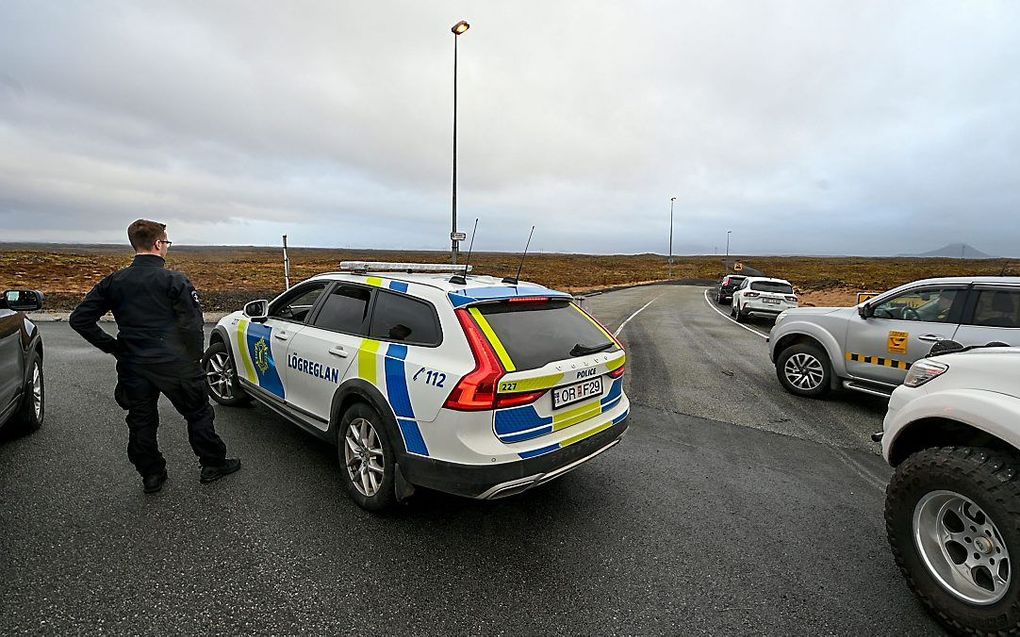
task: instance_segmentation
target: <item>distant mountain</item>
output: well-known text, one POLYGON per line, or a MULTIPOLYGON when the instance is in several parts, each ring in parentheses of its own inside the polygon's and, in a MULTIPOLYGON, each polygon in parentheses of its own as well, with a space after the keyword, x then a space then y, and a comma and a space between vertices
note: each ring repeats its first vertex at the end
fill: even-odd
POLYGON ((969 245, 961 243, 952 243, 935 250, 923 253, 907 256, 926 257, 935 257, 954 258, 977 259, 996 258, 991 255, 984 253, 969 245))

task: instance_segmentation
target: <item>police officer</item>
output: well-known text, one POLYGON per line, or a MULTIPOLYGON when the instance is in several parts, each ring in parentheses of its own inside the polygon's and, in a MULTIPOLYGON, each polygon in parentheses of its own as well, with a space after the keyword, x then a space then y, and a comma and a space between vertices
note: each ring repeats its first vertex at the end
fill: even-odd
POLYGON ((240 459, 226 457, 226 446, 214 430, 214 413, 209 403, 205 378, 200 362, 203 351, 203 317, 197 292, 185 275, 164 269, 166 255, 172 243, 167 237, 165 224, 139 219, 128 227, 128 237, 137 254, 130 266, 106 277, 95 286, 70 316, 70 326, 95 347, 116 357, 118 378, 115 397, 119 405, 127 411, 126 421, 129 429, 128 457, 141 475, 145 493, 159 492, 167 478, 166 463, 158 448, 157 433, 159 418, 157 403, 161 392, 187 421, 189 441, 201 464, 200 483, 211 482, 240 469, 240 459), (115 339, 98 326, 98 320, 111 310, 119 328, 115 339))

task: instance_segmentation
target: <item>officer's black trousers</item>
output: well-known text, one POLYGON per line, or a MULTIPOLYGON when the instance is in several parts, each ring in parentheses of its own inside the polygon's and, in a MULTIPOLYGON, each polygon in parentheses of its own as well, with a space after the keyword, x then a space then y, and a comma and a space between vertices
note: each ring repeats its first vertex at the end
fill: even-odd
POLYGON ((118 380, 115 396, 119 405, 127 411, 126 420, 129 430, 128 457, 142 476, 162 473, 165 468, 165 461, 158 448, 157 435, 159 416, 157 404, 160 394, 166 395, 176 410, 187 420, 189 441, 202 466, 218 466, 223 464, 226 452, 225 444, 216 433, 214 427, 214 413, 210 404, 203 370, 197 362, 142 364, 121 359, 117 364, 118 380))

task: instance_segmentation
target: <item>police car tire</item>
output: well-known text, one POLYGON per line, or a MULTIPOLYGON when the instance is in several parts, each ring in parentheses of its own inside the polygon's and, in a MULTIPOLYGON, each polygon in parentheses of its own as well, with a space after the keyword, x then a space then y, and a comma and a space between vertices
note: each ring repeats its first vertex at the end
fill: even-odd
POLYGON ((930 613, 953 633, 973 635, 1020 635, 1020 573, 1012 573, 1009 589, 998 602, 982 606, 965 602, 950 593, 934 579, 919 553, 914 537, 913 522, 914 510, 922 498, 933 491, 950 490, 971 500, 995 523, 1012 561, 1020 549, 1020 457, 981 447, 944 447, 926 449, 912 455, 897 467, 886 491, 885 516, 887 534, 894 558, 909 586, 930 613))
POLYGON ((389 433, 381 415, 371 406, 364 402, 356 402, 349 407, 341 418, 336 431, 338 460, 340 465, 341 477, 352 500, 362 508, 374 512, 385 511, 396 504, 395 481, 396 455, 389 433), (375 431, 383 450, 384 468, 383 478, 378 490, 373 496, 366 496, 357 489, 346 467, 345 450, 345 436, 350 424, 360 418, 367 420, 375 431))
POLYGON ((213 400, 219 404, 231 407, 244 406, 252 403, 252 398, 244 390, 241 386, 236 373, 236 362, 234 362, 232 353, 222 341, 217 341, 207 348, 202 360, 202 367, 203 371, 207 371, 207 366, 210 359, 215 355, 219 353, 226 352, 230 360, 234 370, 234 374, 232 384, 232 388, 233 397, 228 399, 219 396, 207 387, 209 395, 213 400))
POLYGON ((797 343, 782 350, 776 360, 775 367, 778 379, 788 392, 798 396, 817 398, 825 396, 831 390, 832 368, 828 355, 819 347, 809 343, 797 343), (813 356, 821 363, 823 371, 823 378, 818 387, 808 390, 796 387, 786 377, 784 370, 787 360, 799 352, 813 356))
POLYGON ((27 366, 28 376, 22 395, 21 403, 13 419, 14 427, 25 433, 34 432, 42 426, 45 415, 45 386, 42 362, 38 357, 38 353, 34 352, 29 357, 27 366), (34 375, 36 367, 38 370, 41 394, 41 400, 39 414, 36 414, 34 398, 34 375))

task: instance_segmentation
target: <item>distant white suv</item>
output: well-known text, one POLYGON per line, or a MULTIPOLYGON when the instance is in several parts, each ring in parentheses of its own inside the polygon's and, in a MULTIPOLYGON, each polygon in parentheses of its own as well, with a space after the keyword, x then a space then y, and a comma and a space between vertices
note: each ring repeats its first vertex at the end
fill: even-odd
POLYGON ((733 293, 731 307, 731 314, 739 323, 754 315, 775 318, 784 311, 798 307, 798 299, 791 284, 787 281, 782 279, 759 277, 748 277, 742 281, 739 288, 733 293))
POLYGON ((884 457, 896 469, 887 490, 885 521, 895 560, 915 593, 935 617, 955 632, 982 635, 1003 635, 1020 633, 1020 578, 1013 558, 1020 558, 1020 348, 984 347, 922 359, 912 365, 903 384, 891 396, 882 439, 884 457))
POLYGON ((204 361, 212 397, 223 405, 234 405, 252 398, 315 435, 337 444, 347 491, 363 507, 375 511, 411 494, 415 485, 484 500, 511 495, 556 478, 616 445, 627 426, 629 403, 623 389, 625 354, 619 342, 567 294, 529 283, 449 272, 450 266, 354 262, 341 264, 341 271, 319 275, 298 284, 273 301, 255 301, 218 322, 204 361))

